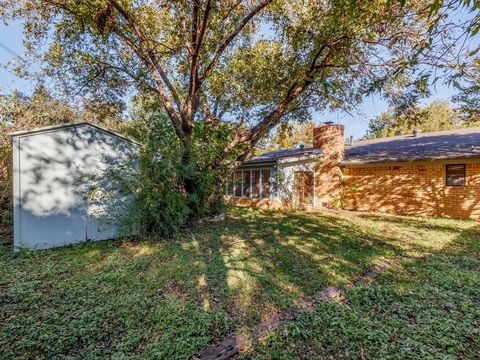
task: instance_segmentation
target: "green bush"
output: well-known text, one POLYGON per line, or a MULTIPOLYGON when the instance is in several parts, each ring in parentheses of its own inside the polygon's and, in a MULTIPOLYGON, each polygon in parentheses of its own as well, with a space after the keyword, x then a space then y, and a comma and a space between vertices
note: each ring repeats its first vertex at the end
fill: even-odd
POLYGON ((109 226, 113 223, 120 224, 124 234, 138 234, 151 237, 174 237, 192 223, 204 217, 218 214, 224 211, 223 182, 227 175, 225 169, 208 169, 209 158, 216 155, 228 136, 228 129, 209 128, 197 126, 187 157, 180 147, 177 139, 169 123, 161 119, 158 121, 138 122, 131 131, 143 144, 138 154, 134 155, 129 162, 111 167, 107 172, 96 178, 89 196, 90 200, 102 203, 104 220, 109 226))
POLYGON ((10 235, 13 233, 13 212, 11 206, 5 206, 5 207, 0 214, 0 234, 1 236, 10 235))
MULTIPOLYGON (((2 139, 0 139, 0 235, 11 235, 13 231, 13 209, 12 203, 13 203, 11 186, 12 182, 11 171, 11 166, 12 162, 11 155, 11 147, 9 143, 2 146, 2 139)), ((0 128, 0 132, 4 132, 4 129, 0 128)))

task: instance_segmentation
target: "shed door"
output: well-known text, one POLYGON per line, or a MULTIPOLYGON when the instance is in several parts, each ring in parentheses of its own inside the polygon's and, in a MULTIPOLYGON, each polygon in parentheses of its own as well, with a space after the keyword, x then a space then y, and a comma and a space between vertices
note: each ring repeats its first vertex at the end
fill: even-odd
POLYGON ((294 176, 295 188, 295 200, 296 206, 309 205, 313 205, 313 172, 299 171, 300 172, 295 172, 294 176))

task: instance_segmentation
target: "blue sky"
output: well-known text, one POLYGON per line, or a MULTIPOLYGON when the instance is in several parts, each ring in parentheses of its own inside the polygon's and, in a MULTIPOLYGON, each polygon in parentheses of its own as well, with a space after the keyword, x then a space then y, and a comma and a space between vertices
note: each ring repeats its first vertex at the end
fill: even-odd
MULTIPOLYGON (((345 125, 345 133, 346 137, 352 136, 356 139, 361 138, 367 131, 369 119, 380 114, 388 109, 387 103, 382 99, 380 95, 375 95, 364 98, 363 102, 355 111, 350 114, 343 111, 338 111, 326 113, 318 113, 314 114, 314 120, 319 121, 331 121, 345 125)), ((437 83, 436 86, 431 89, 431 96, 423 101, 424 105, 436 100, 447 100, 456 92, 453 88, 443 84, 437 83)))
MULTIPOLYGON (((34 85, 32 81, 22 79, 12 74, 11 70, 12 66, 11 62, 15 61, 15 57, 0 45, 0 93, 8 93, 16 89, 27 93, 31 91, 34 85), (6 67, 9 63, 11 65, 6 68, 6 67)), ((23 37, 21 24, 17 23, 14 23, 8 26, 0 23, 0 43, 7 46, 10 49, 17 54, 22 55, 24 52, 22 41, 23 37)))
MULTIPOLYGON (((23 37, 22 31, 22 27, 20 23, 15 23, 8 25, 0 24, 0 93, 8 93, 14 90, 19 90, 26 93, 30 93, 34 85, 34 81, 22 79, 11 73, 11 62, 16 59, 9 51, 3 48, 2 44, 6 46, 15 53, 22 55, 24 52, 22 41, 23 37)), ((365 98, 363 102, 352 114, 348 114, 342 111, 337 111, 330 113, 318 113, 314 114, 313 120, 318 121, 332 121, 345 125, 345 136, 354 136, 354 138, 359 138, 365 135, 368 125, 368 119, 379 114, 387 109, 387 104, 380 96, 376 95, 365 98)), ((451 88, 439 81, 432 90, 432 96, 424 102, 430 102, 436 99, 448 99, 456 92, 451 88)))

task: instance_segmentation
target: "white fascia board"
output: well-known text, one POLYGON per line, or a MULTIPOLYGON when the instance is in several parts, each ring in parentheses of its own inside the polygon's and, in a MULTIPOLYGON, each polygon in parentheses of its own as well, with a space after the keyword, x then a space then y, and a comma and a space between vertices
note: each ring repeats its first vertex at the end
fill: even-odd
POLYGON ((281 165, 291 165, 295 163, 301 163, 314 161, 322 157, 322 154, 313 154, 311 155, 305 155, 297 157, 290 157, 278 160, 278 164, 281 165))

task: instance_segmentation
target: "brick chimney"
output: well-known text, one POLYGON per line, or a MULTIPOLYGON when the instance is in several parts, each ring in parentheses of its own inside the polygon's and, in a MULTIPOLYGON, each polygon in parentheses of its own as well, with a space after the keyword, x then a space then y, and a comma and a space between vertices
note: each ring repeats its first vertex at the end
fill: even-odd
POLYGON ((313 129, 313 147, 322 150, 323 155, 316 168, 315 175, 315 207, 333 207, 340 193, 342 181, 342 171, 339 165, 345 154, 344 125, 336 124, 332 122, 326 122, 313 129))
POLYGON ((339 161, 343 158, 345 151, 344 126, 339 124, 335 124, 330 122, 326 122, 317 127, 313 129, 313 147, 317 149, 321 149, 325 157, 332 158, 330 157, 339 158, 338 161, 339 161))

